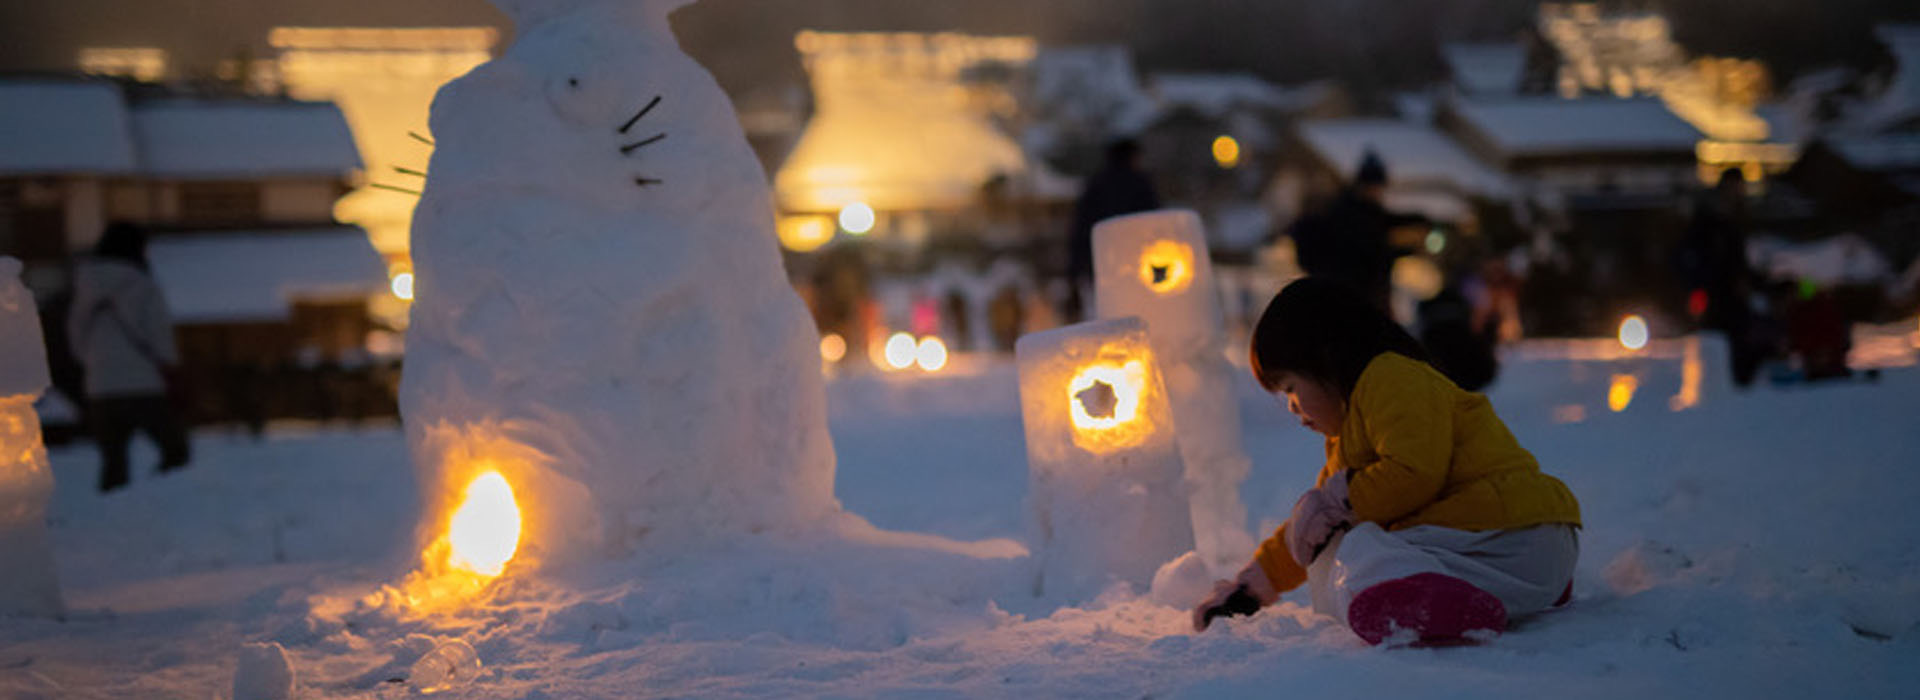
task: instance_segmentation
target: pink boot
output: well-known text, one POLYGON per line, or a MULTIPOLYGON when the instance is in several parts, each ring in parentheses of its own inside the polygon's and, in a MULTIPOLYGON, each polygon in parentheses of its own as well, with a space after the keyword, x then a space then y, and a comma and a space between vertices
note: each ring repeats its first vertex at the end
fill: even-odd
POLYGON ((1354 598, 1348 610, 1348 619, 1351 629, 1370 644, 1378 645, 1399 630, 1408 630, 1417 635, 1419 644, 1443 644, 1468 642, 1466 632, 1483 631, 1497 634, 1506 630, 1507 618, 1504 605, 1493 595, 1458 578, 1436 573, 1423 573, 1380 583, 1366 589, 1354 598))

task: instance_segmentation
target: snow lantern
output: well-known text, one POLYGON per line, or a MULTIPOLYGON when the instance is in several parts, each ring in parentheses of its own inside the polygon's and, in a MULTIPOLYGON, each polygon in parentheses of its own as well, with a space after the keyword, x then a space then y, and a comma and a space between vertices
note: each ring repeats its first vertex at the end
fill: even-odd
POLYGON ((1094 237, 1097 307, 1100 318, 1142 318, 1165 377, 1172 417, 1179 428, 1178 448, 1182 458, 1197 550, 1210 570, 1224 577, 1253 553, 1254 541, 1246 529, 1246 512, 1237 491, 1251 469, 1242 442, 1232 366, 1225 360, 1223 322, 1204 230, 1197 214, 1187 210, 1159 210, 1109 219, 1096 224, 1094 237))
POLYGON ((1172 419, 1159 366, 1141 320, 1129 318, 1091 322, 1023 336, 1016 346, 1030 475, 1030 501, 1041 568, 1038 593, 1071 597, 1092 595, 1115 579, 1145 587, 1159 565, 1193 548, 1193 539, 1181 466, 1175 444, 1172 419))
POLYGON ((17 279, 23 265, 11 257, 0 257, 0 572, 0 615, 60 616, 63 608, 45 528, 45 516, 55 483, 43 445, 35 401, 50 384, 41 329, 32 295, 17 279))
POLYGON ((686 0, 493 0, 516 24, 515 39, 499 56, 439 89, 429 121, 435 146, 410 235, 416 283, 399 401, 423 502, 416 533, 423 580, 482 581, 535 568, 680 553, 719 538, 806 529, 837 514, 818 330, 783 269, 771 189, 727 96, 704 68, 680 49, 667 17, 686 0))

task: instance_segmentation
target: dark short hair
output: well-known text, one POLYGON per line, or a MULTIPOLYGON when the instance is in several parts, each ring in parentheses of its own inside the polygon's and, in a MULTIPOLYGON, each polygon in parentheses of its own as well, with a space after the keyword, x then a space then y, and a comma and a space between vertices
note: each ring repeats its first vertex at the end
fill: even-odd
POLYGON ((144 227, 134 223, 123 221, 115 221, 107 225, 93 249, 94 256, 101 258, 121 260, 145 269, 148 264, 146 251, 147 247, 148 235, 144 227))
POLYGON ((1106 149, 1105 158, 1108 165, 1119 165, 1131 163, 1141 152, 1140 144, 1136 140, 1129 138, 1119 138, 1108 142, 1106 149))
POLYGON ((1249 361, 1255 377, 1268 392, 1279 390, 1279 373, 1290 372, 1337 387, 1343 398, 1350 396, 1362 373, 1375 356, 1391 351, 1431 365, 1431 358, 1421 344, 1389 316, 1372 305, 1363 295, 1342 283, 1324 278, 1306 277, 1288 285, 1272 299, 1253 331, 1249 361))

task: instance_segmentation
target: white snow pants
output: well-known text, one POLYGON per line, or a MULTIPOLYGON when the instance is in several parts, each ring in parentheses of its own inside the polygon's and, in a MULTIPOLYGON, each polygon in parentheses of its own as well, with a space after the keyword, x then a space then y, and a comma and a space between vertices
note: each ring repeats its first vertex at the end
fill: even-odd
POLYGON ((1576 527, 1558 523, 1518 529, 1475 532, 1432 526, 1418 526, 1390 533, 1374 523, 1364 523, 1334 538, 1325 550, 1308 568, 1308 584, 1313 610, 1347 623, 1347 611, 1356 595, 1376 584, 1421 573, 1438 573, 1461 579, 1497 597, 1504 605, 1510 619, 1548 609, 1559 599, 1571 581, 1578 554, 1576 527))

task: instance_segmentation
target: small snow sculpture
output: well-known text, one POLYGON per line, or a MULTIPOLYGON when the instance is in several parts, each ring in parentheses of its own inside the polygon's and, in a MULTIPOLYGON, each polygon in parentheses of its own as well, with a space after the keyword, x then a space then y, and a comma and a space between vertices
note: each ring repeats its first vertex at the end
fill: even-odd
POLYGON ((245 643, 239 656, 233 681, 231 697, 235 700, 285 700, 292 697, 295 683, 295 675, 284 649, 279 643, 245 643))
POLYGON ((63 610, 45 526, 46 510, 55 485, 42 442, 40 424, 33 404, 50 383, 41 329, 33 296, 19 281, 21 262, 13 258, 0 256, 0 573, 0 615, 59 616, 63 610))
POLYGON ((1069 598, 1092 596, 1115 578, 1145 588, 1161 564, 1192 548, 1193 540, 1184 485, 1161 374, 1141 321, 1130 318, 1081 324, 1024 336, 1016 344, 1022 406, 1030 471, 1030 499, 1040 571, 1039 594, 1069 598))
POLYGON ((1199 217, 1189 210, 1164 210, 1114 218, 1096 224, 1094 236, 1097 305, 1100 318, 1141 317, 1164 372, 1186 481, 1197 551, 1213 573, 1224 577, 1251 555, 1254 543, 1246 528, 1246 512, 1237 491, 1251 469, 1244 451, 1230 365, 1223 356, 1223 322, 1205 236, 1199 217))
POLYGON ((401 399, 411 450, 428 500, 421 537, 429 543, 442 536, 455 503, 475 476, 496 470, 509 483, 525 521, 520 551, 513 560, 621 556, 638 551, 685 548, 708 536, 812 527, 837 510, 816 329, 781 266, 769 186, 726 97, 706 71, 680 50, 666 19, 685 0, 494 0, 516 22, 519 39, 502 55, 441 89, 430 122, 436 147, 412 234, 417 288, 401 399))

